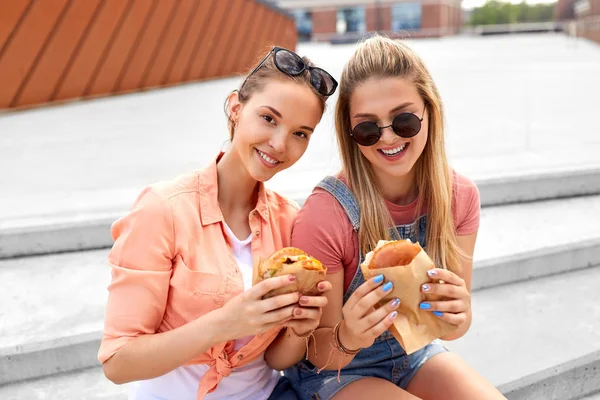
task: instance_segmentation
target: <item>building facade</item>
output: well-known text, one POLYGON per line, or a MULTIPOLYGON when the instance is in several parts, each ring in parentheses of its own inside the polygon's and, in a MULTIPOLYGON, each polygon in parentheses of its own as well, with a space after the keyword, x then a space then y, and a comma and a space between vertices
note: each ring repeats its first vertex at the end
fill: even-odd
POLYGON ((600 0, 558 0, 556 7, 556 19, 559 21, 571 21, 570 34, 589 39, 594 41, 600 44, 600 0))
POLYGON ((45 1, 9 0, 0 2, 0 111, 123 93, 233 75, 247 71, 265 51, 267 44, 274 44, 294 49, 297 41, 296 24, 290 13, 281 10, 265 0, 195 0, 178 1, 168 0, 149 1, 143 0, 115 1, 93 0, 49 0, 45 1))
POLYGON ((463 22, 460 0, 311 0, 277 0, 273 2, 279 7, 286 10, 295 17, 299 36, 302 40, 323 41, 350 41, 358 39, 368 32, 378 31, 383 32, 392 37, 438 37, 456 34, 462 26, 463 22))

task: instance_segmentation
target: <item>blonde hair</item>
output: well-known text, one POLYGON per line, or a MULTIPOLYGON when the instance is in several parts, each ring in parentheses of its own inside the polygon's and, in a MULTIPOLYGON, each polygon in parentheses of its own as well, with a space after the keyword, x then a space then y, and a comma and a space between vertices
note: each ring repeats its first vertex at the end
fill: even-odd
POLYGON ((429 123, 428 139, 423 152, 415 164, 415 181, 419 193, 416 220, 425 206, 427 210, 426 244, 427 252, 438 267, 457 272, 460 268, 460 258, 461 252, 458 246, 451 208, 452 207, 453 181, 445 150, 443 108, 441 98, 429 72, 420 57, 405 44, 377 34, 361 42, 355 52, 345 66, 342 74, 335 118, 337 135, 345 175, 350 188, 358 200, 360 211, 359 239, 363 255, 374 248, 380 239, 390 240, 389 228, 395 225, 379 189, 371 164, 362 154, 350 134, 352 127, 350 121, 349 107, 352 93, 359 84, 371 78, 381 78, 396 77, 405 79, 413 83, 424 101, 429 123))
MULTIPOLYGON (((271 54, 272 46, 269 46, 269 50, 258 57, 253 67, 245 74, 246 78, 241 84, 240 88, 236 90, 238 93, 240 103, 243 104, 247 102, 254 93, 262 91, 268 82, 275 80, 283 81, 287 79, 299 84, 308 86, 318 98, 322 113, 324 112, 327 98, 321 94, 312 86, 310 74, 305 71, 299 75, 293 76, 288 75, 279 70, 275 64, 273 55, 271 54), (258 70, 251 74, 254 69, 262 60, 267 55, 268 57, 258 70)), ((233 140, 235 129, 235 123, 227 111, 228 97, 225 102, 225 112, 228 119, 228 127, 230 135, 230 140, 233 140)), ((306 57, 301 57, 306 65, 312 67, 315 65, 306 57)))

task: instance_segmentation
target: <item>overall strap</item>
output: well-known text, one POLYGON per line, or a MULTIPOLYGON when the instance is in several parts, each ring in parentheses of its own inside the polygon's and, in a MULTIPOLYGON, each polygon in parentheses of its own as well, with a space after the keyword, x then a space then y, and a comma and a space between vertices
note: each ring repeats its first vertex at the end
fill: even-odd
POLYGON ((354 195, 348 187, 341 181, 333 176, 327 176, 320 181, 316 186, 325 190, 335 197, 345 211, 355 231, 358 231, 360 222, 360 211, 358 203, 354 195))

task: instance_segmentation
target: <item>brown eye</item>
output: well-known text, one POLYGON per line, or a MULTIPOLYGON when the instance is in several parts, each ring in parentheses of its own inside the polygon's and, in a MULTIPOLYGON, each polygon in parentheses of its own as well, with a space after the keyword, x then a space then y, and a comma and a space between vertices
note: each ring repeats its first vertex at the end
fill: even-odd
POLYGON ((270 124, 273 124, 274 123, 274 119, 270 116, 265 114, 265 115, 260 116, 264 119, 264 120, 270 124))
POLYGON ((304 139, 307 139, 308 137, 308 135, 306 133, 299 131, 298 131, 293 134, 304 139))

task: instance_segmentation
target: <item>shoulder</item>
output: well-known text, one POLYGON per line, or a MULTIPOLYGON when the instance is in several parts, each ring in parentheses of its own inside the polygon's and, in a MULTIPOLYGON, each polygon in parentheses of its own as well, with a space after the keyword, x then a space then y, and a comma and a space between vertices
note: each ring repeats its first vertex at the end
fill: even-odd
POLYGON ((480 196, 479 191, 475 183, 469 178, 452 169, 453 191, 452 207, 456 229, 458 234, 468 234, 473 233, 479 228, 480 200, 480 196))
POLYGON ((476 196, 479 197, 479 191, 477 186, 474 181, 465 175, 462 174, 453 169, 451 169, 453 185, 453 190, 455 201, 463 201, 467 199, 470 199, 476 196))
POLYGON ((159 181, 145 187, 140 193, 134 203, 132 214, 145 219, 155 219, 172 220, 174 215, 186 210, 198 213, 198 204, 197 200, 198 192, 198 171, 194 171, 168 181, 159 181))
POLYGON ((300 209, 299 204, 295 201, 277 192, 265 188, 266 200, 271 210, 279 214, 297 214, 300 209))

